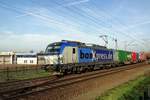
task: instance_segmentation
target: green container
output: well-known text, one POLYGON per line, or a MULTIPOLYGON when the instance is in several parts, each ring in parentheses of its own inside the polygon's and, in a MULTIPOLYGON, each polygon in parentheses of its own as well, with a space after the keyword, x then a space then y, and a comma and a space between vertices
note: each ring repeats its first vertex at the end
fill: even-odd
POLYGON ((127 61, 130 62, 132 61, 132 52, 126 51, 127 55, 127 61))
POLYGON ((121 50, 117 50, 118 54, 118 57, 119 63, 125 64, 124 63, 132 61, 131 60, 131 55, 132 53, 128 51, 121 50))

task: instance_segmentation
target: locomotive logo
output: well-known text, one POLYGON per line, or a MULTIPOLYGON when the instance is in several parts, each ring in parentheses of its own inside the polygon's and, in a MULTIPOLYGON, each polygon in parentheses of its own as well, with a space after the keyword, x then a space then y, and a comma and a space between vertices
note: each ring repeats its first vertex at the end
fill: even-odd
POLYGON ((113 58, 112 54, 96 54, 96 58, 103 60, 108 59, 108 60, 113 58))
POLYGON ((80 58, 82 59, 86 59, 84 58, 88 59, 92 59, 93 56, 92 53, 83 53, 80 49, 80 58))

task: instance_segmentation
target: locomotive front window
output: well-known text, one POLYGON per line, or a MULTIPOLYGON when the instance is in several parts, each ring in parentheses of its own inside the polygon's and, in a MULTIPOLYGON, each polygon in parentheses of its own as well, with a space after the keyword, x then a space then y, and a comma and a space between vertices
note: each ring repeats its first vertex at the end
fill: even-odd
POLYGON ((47 53, 59 53, 60 51, 60 46, 55 45, 51 45, 47 47, 46 52, 47 53))
POLYGON ((48 47, 47 49, 52 49, 52 47, 48 47))
POLYGON ((60 49, 60 46, 54 46, 55 49, 60 49))

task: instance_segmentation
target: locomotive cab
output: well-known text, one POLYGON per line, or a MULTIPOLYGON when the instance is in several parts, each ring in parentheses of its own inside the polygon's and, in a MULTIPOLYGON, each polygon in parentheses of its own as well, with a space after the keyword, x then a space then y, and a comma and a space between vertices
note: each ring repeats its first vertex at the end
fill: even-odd
POLYGON ((61 43, 57 42, 58 43, 53 43, 48 45, 45 51, 45 54, 46 52, 47 56, 45 56, 45 63, 48 64, 61 64, 62 62, 62 58, 61 60, 62 57, 60 53, 61 45, 61 43))

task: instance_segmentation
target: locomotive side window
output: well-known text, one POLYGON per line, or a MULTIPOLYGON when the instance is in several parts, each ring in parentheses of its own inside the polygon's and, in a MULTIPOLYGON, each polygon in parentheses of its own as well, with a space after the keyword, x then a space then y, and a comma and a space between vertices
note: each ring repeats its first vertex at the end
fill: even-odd
POLYGON ((73 54, 75 54, 75 48, 73 48, 73 54))

